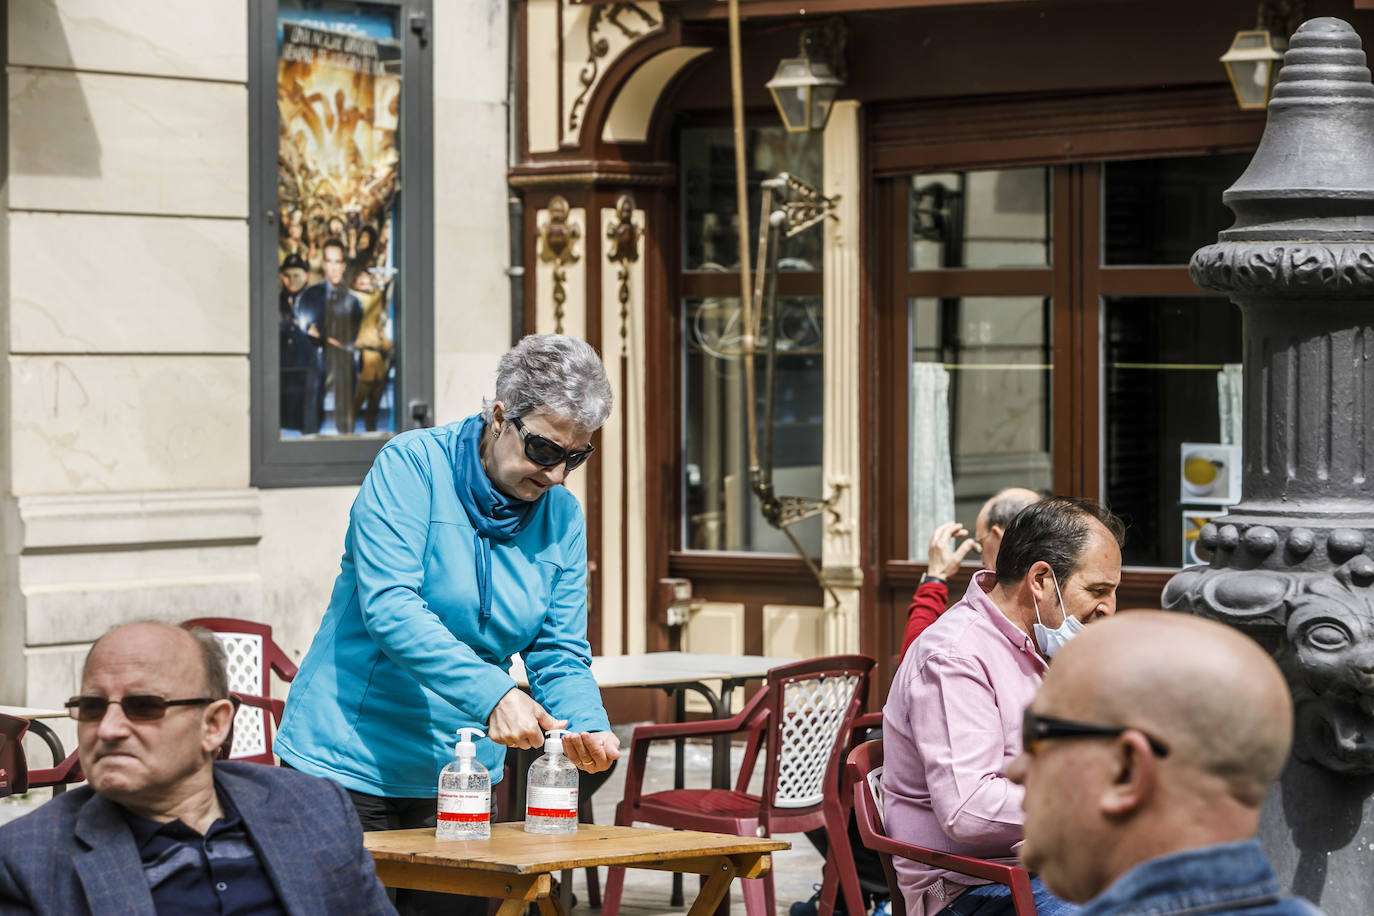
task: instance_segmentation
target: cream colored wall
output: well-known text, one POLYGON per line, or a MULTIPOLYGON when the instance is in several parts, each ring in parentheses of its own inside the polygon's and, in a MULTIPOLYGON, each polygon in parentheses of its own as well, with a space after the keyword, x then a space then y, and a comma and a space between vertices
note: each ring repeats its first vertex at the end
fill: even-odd
POLYGON ((509 246, 506 171, 507 102, 507 0, 484 3, 434 3, 434 102, 435 422, 441 424, 462 418, 479 410, 483 396, 493 396, 496 362, 510 346, 509 246))
MULTIPOLYGON (((244 616, 268 621, 287 653, 299 659, 318 625, 338 569, 353 487, 258 490, 250 486, 247 0, 27 0, 8 4, 9 173, 3 187, 4 236, 0 238, 1 394, 10 423, 0 425, 0 470, 4 473, 0 630, 0 702, 51 705, 71 694, 88 643, 115 622, 136 617, 244 616)), ((441 423, 472 413, 493 389, 496 360, 510 343, 506 190, 507 3, 438 4, 432 22, 434 57, 435 417, 441 423)))
POLYGON ((209 613, 250 613, 262 603, 262 584, 255 545, 263 524, 256 491, 249 488, 247 92, 246 5, 240 0, 53 0, 7 4, 9 156, 5 301, 6 466, 4 548, 6 564, 5 633, 22 633, 0 656, 5 701, 53 705, 73 692, 77 665, 90 639, 120 620, 151 616, 174 619, 209 613))

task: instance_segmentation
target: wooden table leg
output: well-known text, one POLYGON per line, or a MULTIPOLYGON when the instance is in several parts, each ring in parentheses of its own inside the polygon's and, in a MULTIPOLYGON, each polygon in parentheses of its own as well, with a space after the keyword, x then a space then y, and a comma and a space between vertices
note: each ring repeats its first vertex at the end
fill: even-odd
POLYGON ((729 857, 722 857, 712 864, 712 869, 705 873, 705 880, 696 899, 688 912, 688 916, 709 916, 716 911, 718 906, 728 893, 731 883, 738 873, 735 863, 729 857))

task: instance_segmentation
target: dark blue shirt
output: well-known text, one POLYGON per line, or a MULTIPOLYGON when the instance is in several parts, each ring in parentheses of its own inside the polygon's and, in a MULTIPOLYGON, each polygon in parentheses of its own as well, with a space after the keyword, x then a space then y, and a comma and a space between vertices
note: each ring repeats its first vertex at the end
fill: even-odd
POLYGON ((225 792, 217 793, 224 815, 212 823, 203 836, 179 820, 161 823, 143 818, 124 810, 142 861, 143 869, 157 912, 166 916, 273 916, 286 914, 239 814, 225 792))

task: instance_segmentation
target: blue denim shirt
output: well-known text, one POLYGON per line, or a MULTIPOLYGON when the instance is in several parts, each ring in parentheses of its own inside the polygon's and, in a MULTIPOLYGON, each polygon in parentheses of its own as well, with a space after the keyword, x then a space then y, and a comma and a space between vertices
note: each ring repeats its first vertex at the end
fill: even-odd
POLYGON ((1306 900, 1283 894, 1273 870, 1256 841, 1251 840, 1194 849, 1153 859, 1135 867, 1119 878, 1099 896, 1082 908, 1078 916, 1205 916, 1322 916, 1322 912, 1306 900))

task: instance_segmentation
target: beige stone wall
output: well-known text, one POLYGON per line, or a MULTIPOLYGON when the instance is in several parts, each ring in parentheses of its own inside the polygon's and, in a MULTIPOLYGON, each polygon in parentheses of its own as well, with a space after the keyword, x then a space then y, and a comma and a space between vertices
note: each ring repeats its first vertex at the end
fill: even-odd
POLYGON ((87 0, 8 3, 8 80, 9 156, 5 298, 5 561, 3 699, 50 706, 71 694, 80 657, 91 639, 118 621, 151 616, 173 619, 208 613, 254 614, 263 596, 256 549, 262 522, 256 491, 249 489, 247 86, 246 6, 239 0, 132 0, 115 4, 87 0))
MULTIPOLYGON (((6 422, 0 423, 0 556, 0 703, 53 706, 74 691, 80 659, 92 639, 115 622, 143 616, 170 619, 219 614, 265 620, 292 657, 303 654, 323 612, 338 566, 353 487, 259 490, 251 486, 249 393, 248 0, 29 0, 8 4, 9 159, 0 242, 0 390, 6 422)), ((506 4, 437 4, 432 27, 434 53, 436 421, 445 422, 471 413, 490 390, 496 359, 509 343, 506 220, 506 4)))
POLYGON ((434 61, 435 281, 435 421, 440 424, 463 418, 479 409, 483 396, 493 396, 496 362, 510 345, 509 249, 506 171, 507 163, 507 0, 485 3, 435 3, 433 31, 436 50, 434 61))

